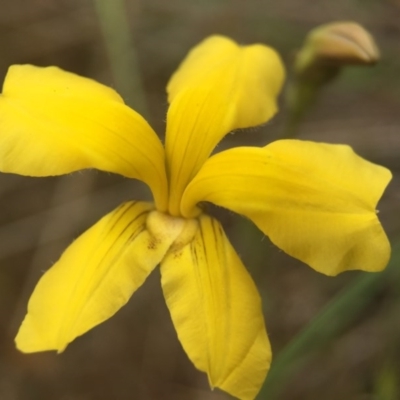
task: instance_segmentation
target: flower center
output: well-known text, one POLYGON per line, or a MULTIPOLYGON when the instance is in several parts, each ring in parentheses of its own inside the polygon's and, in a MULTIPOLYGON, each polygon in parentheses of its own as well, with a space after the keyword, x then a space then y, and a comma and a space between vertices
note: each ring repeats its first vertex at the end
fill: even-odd
POLYGON ((180 217, 176 217, 157 211, 153 211, 149 213, 146 222, 147 231, 149 231, 156 241, 160 241, 168 240, 168 238, 174 237, 175 238, 168 251, 174 250, 172 251, 178 250, 192 241, 198 229, 198 223, 197 219, 188 219, 180 217))

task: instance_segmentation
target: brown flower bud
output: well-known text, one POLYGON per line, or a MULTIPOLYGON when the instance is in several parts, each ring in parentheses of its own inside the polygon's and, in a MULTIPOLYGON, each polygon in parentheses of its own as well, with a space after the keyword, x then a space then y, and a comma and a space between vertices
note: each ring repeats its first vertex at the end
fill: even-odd
POLYGON ((379 50, 371 34, 364 29, 361 25, 353 22, 337 22, 323 25, 312 30, 308 35, 302 48, 298 54, 295 65, 295 71, 300 77, 323 72, 317 70, 328 69, 331 73, 342 66, 351 65, 368 65, 376 63, 379 59, 379 50))

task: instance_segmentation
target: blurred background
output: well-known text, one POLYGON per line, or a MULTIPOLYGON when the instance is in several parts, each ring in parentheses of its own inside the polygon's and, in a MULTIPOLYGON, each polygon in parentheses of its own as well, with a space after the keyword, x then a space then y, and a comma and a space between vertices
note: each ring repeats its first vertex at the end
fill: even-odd
MULTIPOLYGON (((208 35, 215 33, 229 35, 241 43, 263 42, 275 47, 281 54, 288 70, 289 79, 294 57, 309 30, 320 24, 340 20, 351 20, 361 23, 374 35, 382 53, 381 61, 376 67, 348 67, 337 80, 323 90, 317 103, 300 126, 299 137, 303 139, 350 144, 359 154, 392 170, 394 178, 379 206, 381 220, 392 242, 400 237, 400 0, 395 0, 282 0, 278 1, 242 0, 138 0, 114 1, 121 5, 130 31, 125 31, 111 0, 0 0, 0 76, 2 81, 10 64, 30 63, 42 66, 56 65, 114 87, 121 88, 125 61, 133 68, 121 90, 127 102, 145 114, 156 131, 163 137, 167 105, 165 87, 169 77, 190 48, 208 35), (131 51, 119 51, 114 45, 124 33, 131 51)), ((25 313, 28 299, 38 279, 57 259, 71 241, 119 203, 131 199, 148 199, 149 193, 142 184, 112 175, 90 170, 63 177, 36 179, 5 174, 0 176, 0 400, 224 400, 230 397, 218 390, 210 391, 205 375, 194 369, 179 344, 161 293, 159 272, 155 271, 127 305, 114 317, 72 343, 63 354, 48 353, 24 355, 15 350, 13 339, 25 313)), ((260 395, 260 399, 305 400, 395 400, 400 398, 400 283, 398 247, 389 272, 362 282, 364 273, 350 271, 335 278, 325 277, 279 251, 250 222, 223 210, 212 210, 222 221, 230 238, 256 282, 262 295, 268 331, 276 363, 271 391, 260 395), (340 306, 343 296, 350 300, 340 306)), ((265 126, 228 135, 218 149, 239 145, 262 145, 279 137, 285 118, 285 105, 282 100, 281 113, 265 126)))

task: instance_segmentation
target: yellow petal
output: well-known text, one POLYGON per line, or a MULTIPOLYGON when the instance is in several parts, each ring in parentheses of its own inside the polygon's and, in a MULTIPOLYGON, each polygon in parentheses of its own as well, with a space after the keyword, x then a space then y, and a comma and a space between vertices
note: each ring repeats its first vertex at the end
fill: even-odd
POLYGON ((69 73, 55 67, 41 68, 28 65, 21 66, 17 65, 9 69, 0 98, 0 171, 32 176, 59 175, 86 168, 94 168, 120 174, 146 182, 152 190, 157 204, 162 208, 162 197, 166 203, 166 180, 164 162, 164 151, 160 141, 146 121, 137 113, 125 105, 120 97, 115 91, 92 80, 69 73))
POLYGON ((34 352, 48 350, 63 351, 67 345, 77 337, 114 315, 127 302, 131 296, 142 284, 151 271, 157 266, 182 228, 181 223, 170 225, 168 231, 157 231, 157 236, 153 235, 152 213, 148 214, 153 207, 150 203, 136 202, 128 202, 107 215, 75 241, 64 253, 58 262, 43 275, 36 287, 28 305, 28 311, 16 338, 17 347, 24 352, 34 352))
POLYGON ((169 212, 173 215, 179 215, 179 202, 185 186, 196 173, 217 144, 227 133, 235 129, 253 126, 264 123, 274 115, 277 109, 276 98, 282 86, 284 75, 283 64, 274 49, 259 44, 245 47, 238 45, 230 39, 220 36, 214 36, 207 39, 192 50, 172 78, 167 87, 171 104, 167 117, 166 148, 168 171, 171 184, 169 212))
POLYGON ((259 390, 269 368, 271 357, 270 345, 266 334, 259 295, 253 282, 225 235, 219 223, 208 216, 202 215, 199 219, 199 228, 193 240, 185 246, 168 253, 161 265, 162 283, 165 298, 180 341, 188 356, 197 368, 207 373, 211 386, 219 388, 242 400, 254 399, 259 390))
POLYGON ((241 147, 222 152, 210 158, 186 190, 182 202, 182 215, 190 216, 194 205, 200 201, 209 201, 249 217, 279 247, 292 256, 298 258, 318 271, 328 275, 335 275, 342 271, 357 269, 368 271, 378 271, 386 267, 390 254, 390 245, 376 215, 376 205, 391 178, 390 170, 371 163, 356 155, 350 147, 293 140, 281 140, 262 148, 241 147))

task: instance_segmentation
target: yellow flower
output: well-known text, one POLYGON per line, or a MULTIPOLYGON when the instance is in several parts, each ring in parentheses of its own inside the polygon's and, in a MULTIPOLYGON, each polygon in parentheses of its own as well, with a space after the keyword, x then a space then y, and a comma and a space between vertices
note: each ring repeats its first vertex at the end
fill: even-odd
POLYGON ((391 177, 389 170, 361 159, 347 146, 288 140, 277 141, 265 147, 237 147, 209 157, 218 142, 231 130, 263 124, 276 112, 276 98, 283 82, 284 72, 280 59, 272 49, 261 45, 242 47, 227 38, 214 35, 193 49, 168 84, 169 103, 165 149, 155 133, 141 116, 126 106, 116 92, 100 84, 53 67, 13 66, 9 70, 0 99, 0 171, 32 176, 59 175, 86 168, 95 168, 142 180, 151 188, 155 203, 128 201, 104 217, 71 245, 52 268, 40 279, 29 302, 28 311, 16 338, 17 347, 24 352, 51 350, 63 351, 71 341, 110 317, 122 307, 155 267, 160 263, 163 292, 180 341, 188 356, 197 368, 207 373, 211 386, 220 388, 241 399, 254 399, 270 366, 271 354, 258 294, 255 285, 228 240, 219 222, 202 211, 200 202, 209 201, 250 218, 278 247, 328 276, 352 269, 379 271, 386 265, 390 251, 389 243, 376 216, 375 206, 391 177))

